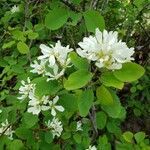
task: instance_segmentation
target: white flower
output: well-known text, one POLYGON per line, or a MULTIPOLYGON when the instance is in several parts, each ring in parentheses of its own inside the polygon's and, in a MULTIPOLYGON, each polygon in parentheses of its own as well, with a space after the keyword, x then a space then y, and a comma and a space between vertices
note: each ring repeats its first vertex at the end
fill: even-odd
POLYGON ((1 123, 0 131, 0 135, 3 134, 8 136, 8 138, 12 140, 13 139, 13 135, 14 131, 12 130, 12 126, 10 126, 7 119, 6 118, 5 122, 1 123))
POLYGON ((85 150, 96 150, 98 149, 94 146, 92 146, 90 145, 88 149, 85 150))
POLYGON ((40 76, 40 74, 44 74, 46 72, 45 67, 46 61, 45 60, 41 60, 40 64, 38 64, 38 63, 35 59, 34 64, 29 65, 34 69, 29 72, 36 73, 38 73, 40 76))
POLYGON ((46 124, 48 127, 49 128, 51 129, 53 135, 53 139, 56 135, 58 138, 61 134, 63 130, 63 127, 61 121, 57 120, 59 119, 54 117, 51 122, 50 119, 46 124))
POLYGON ((20 11, 19 6, 14 5, 11 10, 11 12, 12 14, 16 12, 19 12, 20 11))
POLYGON ((43 44, 40 45, 40 48, 43 55, 38 57, 38 59, 43 60, 41 59, 45 59, 49 61, 50 66, 55 66, 53 65, 57 62, 56 61, 60 63, 61 66, 64 66, 66 64, 67 58, 68 53, 72 51, 74 49, 69 49, 69 44, 67 47, 63 47, 60 42, 61 41, 58 41, 55 46, 51 45, 50 46, 52 47, 49 47, 43 44))
POLYGON ((35 84, 32 84, 29 77, 27 79, 27 85, 26 82, 22 80, 21 82, 22 86, 20 86, 19 90, 19 94, 21 94, 21 96, 17 98, 19 99, 23 99, 27 98, 30 94, 34 93, 35 89, 35 84))
POLYGON ((82 57, 86 58, 91 61, 95 61, 95 65, 100 68, 105 67, 110 70, 119 69, 122 67, 122 63, 128 62, 134 59, 130 56, 132 56, 134 52, 134 48, 128 48, 125 42, 119 41, 118 38, 118 33, 112 31, 108 32, 105 30, 102 32, 98 30, 100 29, 96 29, 96 33, 94 37, 92 36, 87 37, 83 38, 83 42, 80 42, 78 43, 81 48, 79 48, 77 49, 77 53, 82 57))
POLYGON ((60 78, 60 77, 64 75, 65 69, 62 69, 59 73, 59 69, 57 64, 55 64, 52 69, 53 73, 48 72, 44 75, 48 76, 48 77, 47 81, 52 80, 56 80, 60 78))
POLYGON ((57 96, 52 100, 54 101, 49 101, 50 108, 51 110, 51 114, 52 116, 56 116, 56 111, 54 110, 57 110, 61 112, 65 111, 63 110, 65 109, 61 106, 55 104, 58 102, 59 98, 59 96, 57 96))
POLYGON ((50 98, 48 96, 44 96, 41 98, 36 97, 34 94, 32 94, 28 97, 30 98, 29 104, 28 102, 29 107, 27 111, 30 113, 37 115, 42 111, 46 111, 46 110, 50 109, 50 106, 47 106, 47 105, 49 101, 48 99, 50 98))
POLYGON ((82 122, 80 121, 78 121, 77 124, 76 131, 83 131, 82 127, 80 126, 82 126, 82 122))

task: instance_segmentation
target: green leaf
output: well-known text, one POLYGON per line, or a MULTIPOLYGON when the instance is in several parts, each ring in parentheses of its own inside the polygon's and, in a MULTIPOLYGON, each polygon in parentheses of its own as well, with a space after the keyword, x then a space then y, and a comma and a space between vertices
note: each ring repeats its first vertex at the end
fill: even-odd
POLYGON ((78 100, 78 104, 79 112, 80 116, 85 117, 88 115, 89 110, 91 107, 93 103, 94 97, 93 91, 91 90, 85 90, 87 91, 83 91, 79 97, 78 100))
POLYGON ((60 95, 60 97, 59 104, 63 106, 65 108, 65 112, 68 111, 69 112, 73 112, 73 114, 76 110, 77 112, 77 100, 75 96, 73 95, 75 94, 62 94, 64 95, 60 95))
POLYGON ((123 137, 127 142, 131 143, 133 138, 133 133, 129 131, 127 131, 123 133, 123 137))
POLYGON ((138 143, 142 142, 145 138, 146 137, 144 132, 139 132, 135 134, 134 137, 137 143, 138 143))
POLYGON ((111 94, 113 98, 113 103, 110 105, 105 105, 101 106, 102 108, 110 117, 115 118, 120 118, 120 114, 122 110, 122 107, 120 102, 119 99, 115 93, 111 92, 111 94))
POLYGON ((78 22, 82 19, 82 14, 80 13, 76 13, 72 11, 69 12, 71 20, 71 21, 67 23, 69 25, 76 26, 78 22))
POLYGON ((12 141, 8 147, 9 147, 9 150, 23 150, 24 148, 24 146, 21 140, 15 139, 16 140, 12 141))
POLYGON ((135 81, 141 77, 141 75, 142 77, 145 71, 143 67, 135 63, 129 62, 128 63, 124 63, 121 69, 119 70, 114 71, 113 73, 115 77, 121 81, 126 82, 130 82, 135 81))
POLYGON ((69 132, 64 132, 61 136, 61 138, 65 140, 70 138, 71 137, 71 133, 69 132))
POLYGON ((34 126, 38 121, 38 116, 31 114, 33 113, 26 113, 28 112, 24 113, 23 120, 26 125, 27 128, 30 128, 34 126))
POLYGON ((88 31, 90 32, 94 32, 95 34, 95 29, 98 28, 102 31, 105 27, 105 22, 103 16, 101 16, 99 12, 94 10, 89 10, 85 12, 84 15, 85 23, 88 31))
POLYGON ((28 38, 32 40, 36 39, 39 35, 37 35, 39 34, 35 32, 31 32, 28 34, 28 38))
POLYGON ((113 98, 110 92, 107 88, 102 85, 101 86, 97 88, 96 93, 97 98, 100 102, 102 105, 109 105, 113 103, 113 98))
POLYGON ((101 150, 111 150, 111 145, 112 144, 108 143, 108 139, 106 135, 102 135, 104 136, 100 136, 98 142, 98 149, 101 150))
POLYGON ((51 131, 47 132, 45 134, 45 142, 50 143, 53 141, 53 136, 51 132, 51 131))
POLYGON ((26 41, 26 37, 25 39, 24 34, 23 32, 18 30, 13 30, 15 31, 12 31, 13 38, 16 40, 18 40, 24 42, 26 41))
POLYGON ((81 134, 77 133, 73 135, 73 139, 77 142, 76 143, 80 144, 82 139, 81 134))
POLYGON ((100 136, 98 142, 99 140, 99 144, 102 145, 108 144, 108 139, 106 135, 102 135, 104 136, 100 136))
POLYGON ((45 22, 46 27, 51 30, 56 30, 63 26, 67 21, 68 17, 69 17, 68 14, 67 10, 62 8, 55 8, 54 10, 48 11, 50 12, 46 15, 45 22))
POLYGON ((101 111, 97 113, 96 114, 96 118, 97 128, 99 129, 103 129, 105 127, 107 119, 107 115, 102 111, 101 111))
POLYGON ((100 81, 101 79, 101 81, 105 86, 119 88, 117 89, 122 89, 124 85, 124 83, 116 78, 113 74, 112 72, 104 72, 101 76, 100 81))
POLYGON ((21 66, 23 65, 17 64, 13 66, 12 67, 12 71, 16 73, 20 74, 25 72, 24 68, 21 66))
POLYGON ((18 42, 17 47, 18 51, 22 54, 27 54, 29 52, 29 48, 26 43, 22 42, 18 42))
POLYGON ((114 133, 116 135, 121 135, 121 130, 117 122, 115 121, 117 120, 112 120, 114 119, 110 120, 109 121, 106 126, 109 133, 114 133))
POLYGON ((37 96, 42 97, 44 95, 54 95, 61 87, 61 85, 60 87, 57 81, 51 81, 47 82, 46 79, 46 77, 37 77, 39 78, 35 78, 32 82, 36 84, 36 88, 35 93, 37 96))
POLYGON ((83 69, 88 70, 89 66, 89 64, 87 60, 87 59, 79 57, 75 52, 71 52, 69 56, 70 56, 71 60, 71 61, 75 67, 77 67, 79 69, 83 69))
POLYGON ((17 128, 15 131, 15 133, 19 138, 23 139, 26 139, 30 136, 32 136, 32 131, 31 130, 26 128, 20 127, 21 128, 17 128))
POLYGON ((78 89, 83 87, 90 81, 92 77, 92 73, 91 73, 86 70, 79 70, 71 74, 68 78, 69 79, 65 81, 64 86, 67 90, 73 90, 78 89))
POLYGON ((11 41, 7 43, 5 43, 3 44, 2 49, 11 48, 15 43, 15 41, 11 41))

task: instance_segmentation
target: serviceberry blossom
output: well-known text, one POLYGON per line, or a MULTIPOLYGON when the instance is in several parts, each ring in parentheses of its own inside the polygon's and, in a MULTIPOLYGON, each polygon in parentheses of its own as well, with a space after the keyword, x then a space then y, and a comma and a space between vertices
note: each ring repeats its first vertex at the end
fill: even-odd
POLYGON ((50 71, 45 74, 47 77, 48 75, 47 81, 53 80, 57 80, 58 79, 62 76, 64 75, 65 69, 63 69, 60 71, 59 72, 59 68, 57 64, 56 63, 53 67, 51 73, 50 71))
POLYGON ((7 118, 5 121, 1 123, 0 128, 0 135, 3 134, 7 136, 8 136, 8 138, 12 140, 13 139, 13 135, 14 131, 12 130, 12 126, 10 126, 10 123, 9 125, 7 118))
POLYGON ((82 126, 82 122, 80 121, 78 121, 77 124, 76 131, 83 131, 82 127, 80 126, 82 126))
POLYGON ((51 110, 51 114, 52 116, 56 116, 56 110, 61 111, 59 112, 63 112, 64 111, 64 107, 60 106, 61 105, 56 105, 57 101, 58 103, 59 97, 60 96, 56 96, 52 101, 49 101, 49 105, 51 110))
POLYGON ((47 127, 50 128, 53 135, 53 138, 55 138, 55 136, 60 137, 61 134, 63 130, 63 127, 61 121, 59 121, 59 119, 54 117, 51 122, 50 120, 47 122, 46 123, 47 127))
POLYGON ((35 84, 32 84, 29 77, 27 78, 27 82, 26 82, 22 80, 21 82, 22 86, 20 86, 19 90, 19 94, 21 94, 21 96, 17 98, 21 100, 22 100, 26 98, 31 94, 34 93, 35 89, 35 84))
POLYGON ((12 13, 19 12, 20 11, 19 6, 14 5, 11 9, 11 13, 14 14, 12 13))
POLYGON ((59 40, 55 45, 56 46, 50 45, 50 47, 46 46, 45 44, 41 44, 40 47, 41 51, 43 55, 38 57, 39 60, 45 59, 49 61, 49 65, 52 66, 54 66, 58 61, 59 65, 64 66, 66 66, 66 63, 68 60, 67 61, 68 57, 68 53, 74 50, 70 48, 69 49, 69 45, 65 47, 62 46, 60 42, 59 40))
POLYGON ((123 42, 120 40, 118 40, 118 34, 115 30, 115 32, 111 31, 109 32, 105 30, 102 33, 97 27, 96 31, 95 36, 84 37, 83 40, 83 42, 80 42, 78 43, 81 48, 79 48, 78 47, 77 52, 81 57, 86 58, 90 61, 94 61, 96 66, 99 68, 105 67, 106 68, 111 70, 120 69, 122 68, 122 64, 126 62, 130 62, 131 60, 135 60, 131 57, 134 53, 134 48, 128 48, 125 42, 123 42))
POLYGON ((30 72, 39 74, 39 75, 43 74, 43 76, 46 72, 46 67, 45 69, 46 61, 45 60, 41 60, 39 64, 35 59, 34 64, 29 65, 33 68, 30 72))
POLYGON ((85 150, 96 150, 98 149, 94 146, 92 146, 90 145, 88 149, 85 150))
POLYGON ((41 111, 45 111, 49 109, 50 109, 50 106, 47 106, 48 102, 49 104, 49 97, 48 96, 44 96, 41 98, 37 97, 33 94, 30 94, 29 97, 30 100, 28 104, 29 107, 27 111, 30 113, 35 114, 33 115, 38 115, 41 111))

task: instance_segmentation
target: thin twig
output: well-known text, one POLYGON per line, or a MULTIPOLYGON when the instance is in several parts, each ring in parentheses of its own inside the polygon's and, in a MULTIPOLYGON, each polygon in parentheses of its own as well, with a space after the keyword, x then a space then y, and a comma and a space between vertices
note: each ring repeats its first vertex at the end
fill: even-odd
POLYGON ((94 104, 92 107, 92 112, 90 113, 89 111, 89 117, 91 121, 93 130, 92 141, 93 142, 95 142, 97 135, 98 137, 98 132, 96 122, 96 110, 94 104))
POLYGON ((72 10, 76 12, 80 12, 81 11, 70 2, 67 0, 60 0, 60 1, 72 10))

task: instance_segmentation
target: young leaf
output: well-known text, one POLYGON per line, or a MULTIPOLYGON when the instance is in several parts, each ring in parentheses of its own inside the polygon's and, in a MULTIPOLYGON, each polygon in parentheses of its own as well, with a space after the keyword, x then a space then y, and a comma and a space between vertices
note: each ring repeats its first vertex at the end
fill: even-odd
POLYGON ((64 86, 67 90, 73 90, 78 89, 83 87, 90 81, 92 77, 92 73, 91 73, 86 70, 79 70, 71 74, 68 78, 69 79, 65 81, 64 86))
POLYGON ((18 42, 17 47, 18 51, 22 54, 27 54, 29 52, 29 48, 27 44, 23 42, 18 42))
POLYGON ((55 8, 54 10, 48 11, 50 12, 46 15, 45 22, 46 27, 51 30, 56 30, 63 26, 67 21, 68 17, 69 17, 68 14, 67 10, 62 8, 55 8))
POLYGON ((119 88, 117 89, 122 89, 124 85, 124 83, 116 78, 113 74, 112 72, 104 72, 101 77, 100 79, 101 81, 105 86, 119 88))
POLYGON ((101 111, 97 113, 96 114, 96 118, 97 128, 99 129, 103 129, 105 127, 107 119, 107 115, 102 111, 101 111))
POLYGON ((2 49, 11 48, 15 43, 15 41, 11 41, 7 43, 5 43, 3 44, 2 49))
POLYGON ((113 103, 113 98, 111 94, 107 88, 102 85, 101 86, 97 88, 96 93, 97 99, 99 100, 102 105, 109 105, 113 103))
POLYGON ((80 116, 85 117, 88 115, 89 110, 91 107, 94 99, 94 95, 92 90, 85 90, 87 91, 83 91, 79 97, 78 101, 78 105, 79 111, 80 116))
POLYGON ((123 137, 127 142, 131 143, 133 138, 133 133, 129 131, 128 131, 124 133, 123 132, 123 137))
POLYGON ((143 67, 138 64, 130 62, 123 64, 122 68, 119 70, 114 71, 113 73, 115 77, 121 81, 126 82, 130 82, 134 81, 138 79, 142 76, 143 76, 143 75, 145 71, 143 67))
POLYGON ((134 137, 137 143, 138 143, 142 142, 145 138, 146 137, 144 132, 139 132, 135 134, 134 137))
POLYGON ((101 16, 99 12, 94 10, 89 10, 85 12, 84 15, 85 23, 88 31, 91 32, 95 32, 95 29, 98 28, 102 31, 105 27, 105 22, 103 16, 101 16))

